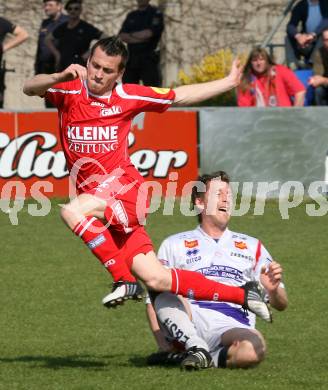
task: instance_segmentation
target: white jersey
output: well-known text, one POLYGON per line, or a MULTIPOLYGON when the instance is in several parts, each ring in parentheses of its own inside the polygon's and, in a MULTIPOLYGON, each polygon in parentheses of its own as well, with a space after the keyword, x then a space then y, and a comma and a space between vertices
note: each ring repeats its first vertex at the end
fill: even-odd
MULTIPOLYGON (((176 234, 165 239, 159 249, 158 256, 163 265, 172 268, 186 269, 199 272, 211 279, 228 285, 239 286, 250 280, 259 280, 260 275, 260 271, 263 265, 267 267, 272 260, 271 256, 258 239, 240 233, 236 233, 226 229, 224 233, 219 240, 215 240, 204 232, 199 225, 196 229, 189 231, 176 234)), ((190 304, 219 312, 235 320, 242 325, 253 327, 255 326, 255 315, 252 313, 245 314, 240 305, 227 302, 207 301, 196 301, 190 298, 190 304)))

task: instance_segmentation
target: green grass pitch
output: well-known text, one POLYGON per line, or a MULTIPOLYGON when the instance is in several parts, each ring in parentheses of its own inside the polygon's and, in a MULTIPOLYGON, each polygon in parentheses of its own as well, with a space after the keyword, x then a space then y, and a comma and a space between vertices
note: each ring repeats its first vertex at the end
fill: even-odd
MULTIPOLYGON (((275 258, 283 264, 290 305, 286 312, 276 314, 272 325, 258 321, 258 327, 264 334, 268 344, 268 354, 266 359, 258 368, 249 370, 211 370, 193 373, 180 372, 179 368, 149 368, 145 362, 145 357, 155 350, 155 344, 145 318, 145 309, 142 303, 129 302, 123 307, 110 311, 102 307, 100 301, 110 286, 110 278, 89 251, 60 221, 58 204, 54 203, 50 215, 43 217, 31 217, 25 208, 18 214, 19 226, 11 226, 7 213, 0 213, 1 244, 0 295, 0 390, 41 390, 178 389, 231 389, 235 390, 260 389, 298 389, 328 389, 328 311, 327 307, 328 288, 327 227, 328 217, 308 217, 303 205, 291 211, 289 220, 282 220, 275 202, 267 204, 264 216, 255 216, 250 213, 246 216, 233 218, 230 225, 231 230, 243 232, 259 237, 275 258)), ((169 234, 192 228, 195 224, 195 219, 181 216, 177 211, 174 217, 164 216, 159 212, 150 216, 147 228, 156 246, 169 234)))

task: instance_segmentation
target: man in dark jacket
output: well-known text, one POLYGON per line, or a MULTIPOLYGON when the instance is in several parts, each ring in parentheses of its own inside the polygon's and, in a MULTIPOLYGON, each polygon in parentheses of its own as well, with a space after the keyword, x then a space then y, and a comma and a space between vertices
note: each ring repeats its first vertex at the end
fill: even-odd
POLYGON ((56 71, 61 71, 68 67, 69 65, 74 63, 76 64, 85 65, 89 54, 89 49, 91 42, 105 37, 105 34, 100 30, 91 24, 81 19, 82 7, 82 0, 69 0, 64 7, 68 14, 68 20, 60 25, 51 33, 47 34, 45 41, 49 49, 55 57, 55 65, 56 71))
MULTIPOLYGON (((45 38, 47 34, 51 33, 60 25, 68 20, 68 17, 62 13, 62 0, 43 0, 43 6, 45 14, 47 18, 42 20, 41 26, 40 26, 35 64, 35 74, 50 74, 55 72, 55 57, 49 49, 45 42, 45 38)), ((53 107, 49 102, 45 101, 45 104, 47 108, 53 107)), ((55 44, 56 47, 56 41, 55 44)))
POLYGON ((312 64, 311 56, 315 48, 321 44, 321 34, 324 29, 328 27, 328 0, 300 0, 292 10, 290 21, 287 26, 287 45, 292 45, 292 50, 287 50, 287 61, 290 66, 294 61, 296 64, 303 58, 306 64, 312 64))
POLYGON ((160 62, 160 55, 158 46, 164 27, 163 14, 158 8, 149 4, 149 0, 137 0, 138 5, 138 9, 129 13, 122 25, 119 35, 124 42, 128 44, 129 58, 123 78, 123 82, 128 83, 138 83, 142 81, 144 85, 151 86, 161 86, 162 79, 159 66, 160 62))
POLYGON ((323 105, 328 106, 328 29, 325 29, 322 33, 323 46, 316 50, 313 56, 313 66, 314 76, 310 78, 309 84, 315 88, 315 97, 316 105, 323 106, 323 105))
POLYGON ((15 24, 8 20, 0 16, 0 108, 3 108, 4 101, 5 81, 5 74, 6 70, 4 64, 2 61, 2 57, 4 53, 17 46, 24 42, 28 38, 28 34, 26 30, 20 26, 15 24))

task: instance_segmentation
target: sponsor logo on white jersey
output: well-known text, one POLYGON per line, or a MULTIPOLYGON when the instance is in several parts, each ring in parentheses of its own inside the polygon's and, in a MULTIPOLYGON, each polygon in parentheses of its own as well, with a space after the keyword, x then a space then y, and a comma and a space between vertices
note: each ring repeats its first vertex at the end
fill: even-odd
POLYGON ((199 253, 199 249, 195 248, 193 249, 188 249, 190 250, 186 251, 186 255, 189 257, 197 255, 199 253))
POLYGON ((240 253, 232 251, 231 250, 230 255, 231 257, 235 257, 251 261, 252 263, 255 260, 253 256, 249 255, 247 255, 240 253))
POLYGON ((116 115, 122 113, 122 108, 119 106, 113 106, 110 108, 102 108, 100 112, 100 115, 104 117, 109 116, 116 115))
POLYGON ((241 241, 234 241, 234 244, 237 249, 243 250, 248 249, 247 244, 245 242, 241 241))
POLYGON ((201 256, 197 256, 195 257, 187 258, 186 260, 186 264, 193 264, 197 262, 201 261, 202 257, 201 256))
POLYGON ((238 282, 242 282, 243 280, 243 271, 239 269, 231 267, 227 265, 213 265, 211 266, 202 268, 197 270, 199 272, 208 277, 216 277, 221 278, 230 279, 234 280, 238 282))

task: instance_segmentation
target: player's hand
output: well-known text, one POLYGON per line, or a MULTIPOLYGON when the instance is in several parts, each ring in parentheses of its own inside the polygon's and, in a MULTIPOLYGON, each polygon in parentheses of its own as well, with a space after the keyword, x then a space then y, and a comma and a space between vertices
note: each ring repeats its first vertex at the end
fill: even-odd
POLYGON ((283 270, 281 266, 278 262, 272 261, 267 267, 265 266, 262 267, 261 272, 260 279, 261 283, 268 292, 269 293, 276 291, 282 279, 282 276, 283 270))
POLYGON ((87 77, 87 72, 86 68, 78 64, 70 64, 65 70, 61 72, 60 77, 62 81, 71 81, 79 78, 81 80, 85 80, 87 77))
POLYGON ((243 67, 241 64, 240 60, 237 58, 233 60, 231 69, 229 75, 227 76, 231 79, 235 86, 238 86, 240 83, 243 72, 243 67))

